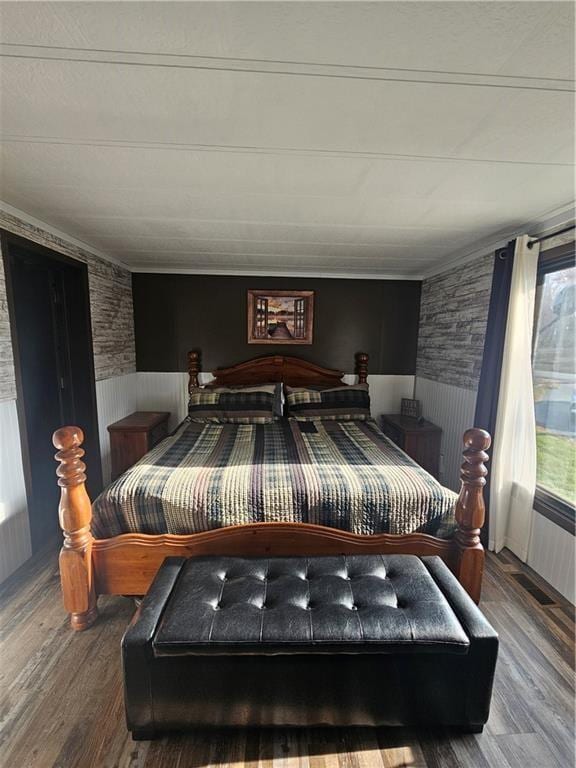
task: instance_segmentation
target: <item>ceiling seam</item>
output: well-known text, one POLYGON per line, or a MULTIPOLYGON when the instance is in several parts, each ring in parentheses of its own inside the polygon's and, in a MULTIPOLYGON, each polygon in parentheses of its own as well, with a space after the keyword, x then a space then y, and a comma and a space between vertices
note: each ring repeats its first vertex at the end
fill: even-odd
POLYGON ((134 67, 179 69, 199 71, 209 71, 277 76, 284 77, 305 77, 314 78, 355 80, 367 82, 386 82, 456 87, 466 87, 522 90, 559 93, 574 93, 574 88, 518 85, 513 84, 460 82, 450 81, 384 77, 370 77, 363 75, 319 73, 272 70, 265 70, 195 65, 178 65, 161 63, 117 61, 58 57, 45 57, 17 54, 8 54, 0 53, 0 57, 4 58, 91 64, 96 64, 110 66, 127 66, 134 67))
POLYGON ((351 64, 344 64, 332 62, 316 62, 292 60, 283 60, 209 55, 174 53, 147 51, 130 51, 123 49, 106 49, 19 43, 1 42, 0 47, 4 46, 26 48, 120 54, 132 55, 172 57, 220 61, 235 61, 303 66, 365 69, 398 72, 407 72, 469 76, 539 80, 547 80, 561 82, 574 82, 574 79, 521 75, 508 75, 496 73, 462 72, 455 70, 443 70, 393 67, 351 64))
POLYGON ((575 163, 516 160, 504 160, 488 158, 474 158, 447 156, 419 155, 353 150, 336 150, 321 148, 301 148, 203 144, 187 144, 175 142, 158 142, 132 141, 116 139, 77 139, 66 137, 53 137, 29 136, 14 134, 2 134, 0 138, 0 142, 9 143, 45 144, 71 146, 84 146, 104 148, 115 148, 178 151, 257 154, 318 156, 339 158, 356 157, 367 159, 415 162, 434 162, 490 164, 561 167, 573 167, 575 163))

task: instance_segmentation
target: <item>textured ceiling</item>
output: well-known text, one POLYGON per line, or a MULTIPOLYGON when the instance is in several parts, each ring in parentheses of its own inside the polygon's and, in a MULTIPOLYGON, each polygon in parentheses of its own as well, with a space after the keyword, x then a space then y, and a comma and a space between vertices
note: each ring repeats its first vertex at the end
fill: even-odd
POLYGON ((492 236, 505 234, 574 199, 574 6, 570 3, 433 2, 331 3, 63 3, 0 3, 2 176, 1 198, 10 204, 135 268, 331 274, 419 275, 492 236))

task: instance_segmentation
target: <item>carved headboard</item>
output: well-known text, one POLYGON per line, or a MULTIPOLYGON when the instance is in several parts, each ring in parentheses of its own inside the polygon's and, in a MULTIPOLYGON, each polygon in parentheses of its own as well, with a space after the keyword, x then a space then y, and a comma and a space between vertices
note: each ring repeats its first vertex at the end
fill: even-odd
MULTIPOLYGON (((343 384, 342 379, 344 374, 340 371, 323 367, 296 357, 276 355, 265 355, 225 368, 219 368, 213 371, 214 380, 210 382, 210 386, 226 386, 260 384, 272 382, 283 382, 290 386, 337 386, 343 384)), ((200 353, 192 350, 188 355, 189 389, 199 386, 198 375, 200 371, 200 353)), ((366 382, 368 373, 368 354, 358 352, 355 357, 355 371, 361 384, 366 382)))

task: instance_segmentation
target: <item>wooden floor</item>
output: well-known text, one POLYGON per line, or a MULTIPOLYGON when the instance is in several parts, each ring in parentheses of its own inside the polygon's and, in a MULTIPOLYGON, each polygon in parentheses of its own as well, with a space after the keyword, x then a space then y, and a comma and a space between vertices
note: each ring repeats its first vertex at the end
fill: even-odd
POLYGON ((482 608, 501 636, 501 645, 490 721, 481 735, 465 735, 444 730, 372 729, 247 732, 216 731, 193 733, 152 742, 133 742, 125 730, 118 644, 134 608, 127 598, 101 598, 102 619, 91 630, 77 634, 69 631, 60 600, 56 555, 52 549, 27 564, 0 589, 0 767, 5 768, 89 768, 93 766, 128 768, 198 768, 209 766, 264 768, 446 768, 571 768, 574 764, 573 690, 574 644, 574 614, 570 605, 534 576, 552 602, 544 608, 512 575, 517 572, 532 573, 508 553, 489 557, 482 608))

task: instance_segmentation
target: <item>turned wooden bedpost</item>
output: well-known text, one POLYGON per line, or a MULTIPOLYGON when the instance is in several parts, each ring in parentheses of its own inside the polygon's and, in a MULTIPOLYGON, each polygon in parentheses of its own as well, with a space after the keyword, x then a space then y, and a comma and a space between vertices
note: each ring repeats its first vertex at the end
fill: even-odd
POLYGON ((367 383, 368 369, 369 354, 360 352, 356 354, 356 373, 358 376, 358 383, 367 383))
POLYGON ((189 394, 191 394, 192 389, 199 386, 199 382, 198 375, 200 371, 200 353, 197 351, 190 351, 188 354, 188 363, 189 385, 188 384, 189 394))
POLYGON ((455 511, 457 530, 454 538, 456 550, 456 574, 461 584, 476 603, 480 600, 481 586, 485 554, 480 539, 480 531, 485 521, 485 509, 483 495, 483 488, 486 482, 487 469, 485 463, 490 458, 486 452, 492 441, 488 432, 477 428, 473 428, 466 431, 463 438, 465 448, 463 454, 464 462, 461 467, 461 478, 462 484, 455 511))
POLYGON ((81 460, 85 451, 81 448, 84 438, 82 430, 74 425, 57 429, 53 436, 53 444, 58 450, 55 457, 60 463, 57 472, 61 495, 59 510, 59 521, 64 534, 64 541, 59 558, 61 581, 65 608, 70 614, 71 625, 74 630, 82 630, 91 626, 97 617, 96 593, 93 580, 91 520, 92 516, 91 503, 85 488, 85 465, 81 460))

